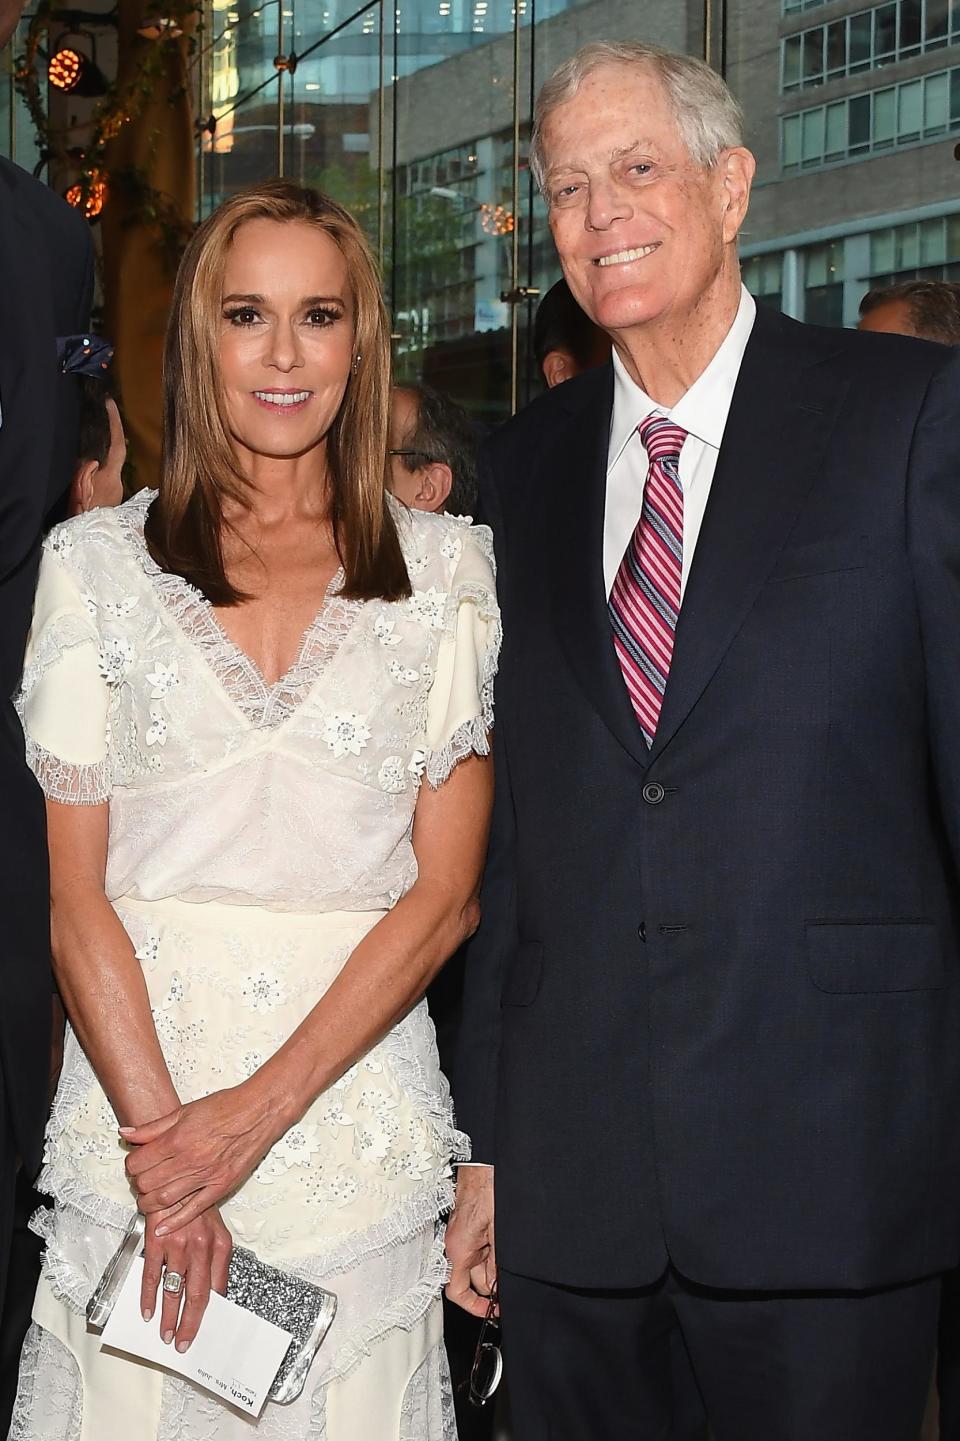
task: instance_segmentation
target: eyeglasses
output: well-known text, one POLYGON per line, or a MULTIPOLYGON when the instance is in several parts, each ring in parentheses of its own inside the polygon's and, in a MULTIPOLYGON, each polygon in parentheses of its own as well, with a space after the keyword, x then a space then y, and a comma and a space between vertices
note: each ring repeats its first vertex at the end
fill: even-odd
POLYGON ((429 464, 438 463, 438 458, 427 452, 421 450, 411 449, 388 449, 388 455, 398 457, 418 457, 424 462, 429 464))
POLYGON ((497 1314, 498 1300, 498 1289, 494 1283, 486 1314, 482 1324, 469 1379, 469 1399, 471 1404, 479 1408, 485 1405, 495 1393, 502 1377, 503 1363, 498 1337, 499 1323, 497 1314))

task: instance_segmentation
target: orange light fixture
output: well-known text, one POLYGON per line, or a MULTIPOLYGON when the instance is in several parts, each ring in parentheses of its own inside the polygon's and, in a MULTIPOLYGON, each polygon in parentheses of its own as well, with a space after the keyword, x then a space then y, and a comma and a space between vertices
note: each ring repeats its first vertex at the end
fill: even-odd
POLYGON ((67 93, 72 92, 78 84, 82 71, 84 58, 73 48, 66 46, 55 53, 50 59, 48 69, 48 79, 50 84, 57 89, 67 93))
POLYGON ((65 197, 69 204, 82 212, 87 220, 91 221, 99 217, 107 200, 108 187, 101 171, 93 171, 81 181, 69 188, 65 197))

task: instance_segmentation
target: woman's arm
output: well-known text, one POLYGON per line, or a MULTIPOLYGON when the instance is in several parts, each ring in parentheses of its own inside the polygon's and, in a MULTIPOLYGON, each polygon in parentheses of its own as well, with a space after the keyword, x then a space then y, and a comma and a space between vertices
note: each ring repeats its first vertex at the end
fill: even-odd
MULTIPOLYGON (((85 806, 46 801, 51 884, 51 941, 55 976, 74 1031, 120 1121, 139 1121, 177 1105, 179 1101, 158 1041, 143 975, 132 944, 104 892, 109 820, 109 803, 85 806)), ((184 1352, 196 1336, 212 1288, 224 1293, 232 1242, 217 1210, 210 1209, 174 1238, 157 1237, 155 1217, 147 1220, 141 1306, 145 1319, 152 1317, 164 1267, 177 1271, 187 1280, 182 1296, 164 1293, 160 1324, 164 1340, 184 1352)))
POLYGON ((269 1149, 321 1093, 381 1039, 410 1010, 443 964, 476 928, 479 918, 478 896, 494 789, 490 758, 471 756, 461 762, 439 788, 421 787, 412 832, 419 877, 409 892, 360 942, 334 983, 281 1048, 245 1083, 175 1110, 150 1124, 123 1133, 139 1147, 128 1159, 128 1170, 140 1192, 140 1208, 149 1213, 178 1205, 176 1213, 164 1218, 157 1234, 173 1231, 222 1199, 247 1177, 269 1149))
POLYGON ((51 943, 55 977, 74 1031, 121 1123, 139 1123, 179 1104, 158 1040, 142 971, 131 942, 104 892, 110 804, 69 805, 47 800, 47 816, 51 887, 51 943))

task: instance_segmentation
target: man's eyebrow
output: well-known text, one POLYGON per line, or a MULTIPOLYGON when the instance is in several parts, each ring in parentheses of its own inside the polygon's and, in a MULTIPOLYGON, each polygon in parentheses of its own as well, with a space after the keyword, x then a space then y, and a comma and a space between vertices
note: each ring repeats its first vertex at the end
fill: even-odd
MULTIPOLYGON (((651 140, 644 139, 637 139, 625 145, 615 148, 610 154, 611 161, 615 162, 637 151, 650 152, 656 148, 651 140)), ((545 175, 546 180, 558 173, 587 171, 586 163, 574 161, 562 161, 550 166, 545 175)))

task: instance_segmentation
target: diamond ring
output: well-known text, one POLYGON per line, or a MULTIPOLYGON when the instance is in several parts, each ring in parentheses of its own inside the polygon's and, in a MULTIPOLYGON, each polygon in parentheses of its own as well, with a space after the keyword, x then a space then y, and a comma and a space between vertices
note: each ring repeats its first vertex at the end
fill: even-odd
POLYGON ((165 1293, 178 1294, 182 1291, 184 1283, 184 1278, 182 1274, 172 1270, 166 1270, 163 1277, 162 1288, 165 1293))

